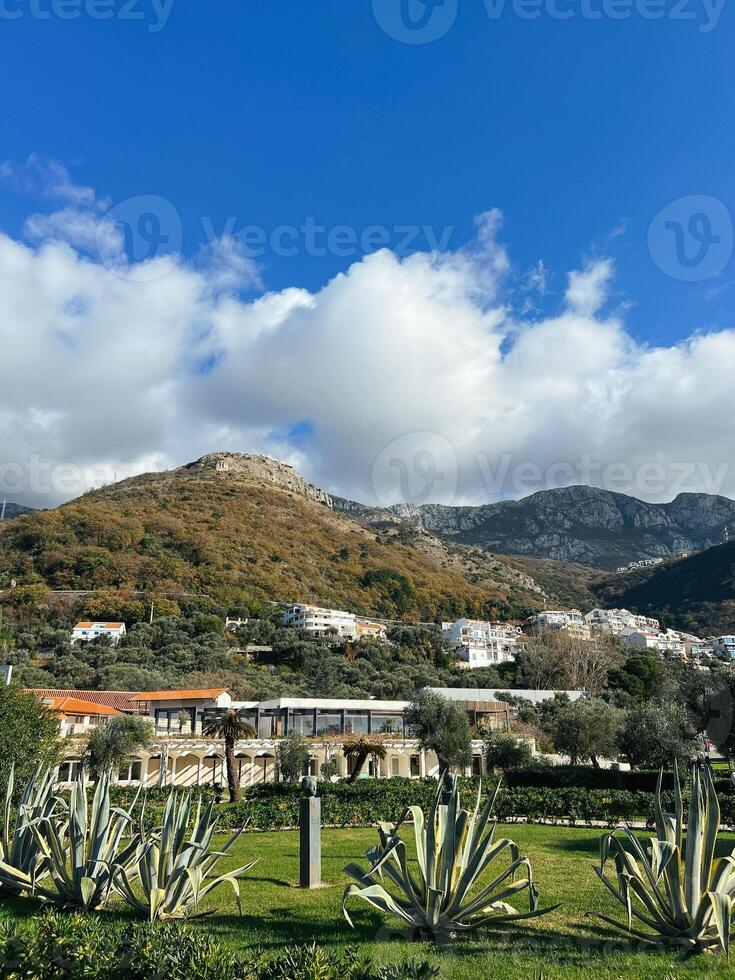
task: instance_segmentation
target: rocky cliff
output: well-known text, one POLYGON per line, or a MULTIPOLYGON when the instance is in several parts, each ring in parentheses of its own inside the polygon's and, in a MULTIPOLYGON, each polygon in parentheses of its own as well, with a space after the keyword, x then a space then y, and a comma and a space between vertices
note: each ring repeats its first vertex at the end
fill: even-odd
POLYGON ((519 501, 505 501, 479 506, 409 505, 401 504, 385 509, 367 507, 337 498, 333 498, 333 506, 360 521, 374 526, 402 522, 419 525, 435 534, 501 554, 545 557, 609 569, 644 558, 671 557, 682 551, 696 551, 723 543, 730 536, 735 536, 735 501, 723 497, 693 493, 681 494, 669 503, 651 504, 626 495, 584 486, 576 486, 538 492, 519 501))

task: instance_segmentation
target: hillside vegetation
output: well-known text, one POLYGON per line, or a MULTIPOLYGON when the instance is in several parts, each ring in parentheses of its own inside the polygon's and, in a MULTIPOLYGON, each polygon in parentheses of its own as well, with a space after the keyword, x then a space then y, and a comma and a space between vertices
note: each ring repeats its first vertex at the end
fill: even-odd
POLYGON ((735 542, 730 542, 683 559, 650 569, 640 570, 628 575, 611 577, 595 583, 592 587, 602 604, 609 606, 623 606, 638 613, 655 616, 668 626, 686 630, 701 635, 731 633, 735 622, 735 542))
POLYGON ((310 601, 396 619, 429 621, 466 614, 493 617, 521 617, 542 606, 540 590, 527 575, 490 559, 465 565, 460 558, 374 532, 333 511, 329 503, 249 473, 223 472, 212 466, 196 464, 173 471, 134 478, 87 495, 56 509, 21 516, 0 526, 0 582, 44 583, 54 590, 136 590, 148 592, 204 594, 229 607, 251 600, 310 601))

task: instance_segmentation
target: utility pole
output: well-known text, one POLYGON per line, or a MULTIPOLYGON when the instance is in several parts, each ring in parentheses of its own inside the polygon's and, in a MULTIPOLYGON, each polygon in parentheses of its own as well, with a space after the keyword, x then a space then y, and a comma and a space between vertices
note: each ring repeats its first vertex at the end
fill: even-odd
POLYGON ((2 507, 2 511, 0 515, 0 521, 4 521, 5 517, 6 507, 7 501, 3 499, 2 507))
POLYGON ((154 600, 151 601, 151 606, 149 623, 152 624, 154 616, 154 600))

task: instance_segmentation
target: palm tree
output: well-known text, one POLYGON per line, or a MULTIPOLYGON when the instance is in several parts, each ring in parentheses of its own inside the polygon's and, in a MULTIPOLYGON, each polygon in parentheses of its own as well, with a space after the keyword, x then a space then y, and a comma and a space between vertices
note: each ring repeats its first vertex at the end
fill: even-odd
POLYGON ((387 754, 385 747, 379 741, 362 736, 346 743, 343 747, 343 753, 348 762, 352 764, 352 770, 347 781, 351 786, 355 783, 360 775, 366 762, 370 758, 377 762, 385 759, 387 754))
POLYGON ((229 709, 226 714, 216 717, 205 723, 203 730, 205 736, 224 739, 225 754, 230 802, 239 802, 242 798, 239 775, 235 765, 235 745, 238 740, 255 737, 256 732, 252 725, 239 719, 236 709, 229 709))

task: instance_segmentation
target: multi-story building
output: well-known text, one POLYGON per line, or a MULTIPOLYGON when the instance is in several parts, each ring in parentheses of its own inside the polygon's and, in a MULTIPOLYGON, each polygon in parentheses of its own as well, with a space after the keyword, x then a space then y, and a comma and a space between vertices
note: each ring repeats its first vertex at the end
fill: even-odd
POLYGON ((284 614, 284 624, 295 629, 300 629, 319 637, 326 637, 335 635, 347 639, 355 639, 357 635, 356 622, 357 616, 349 612, 304 604, 293 604, 287 608, 284 614))
POLYGON ((675 633, 671 632, 666 633, 627 627, 619 635, 620 639, 632 647, 643 650, 653 650, 663 654, 681 657, 685 656, 687 652, 685 641, 675 633))
POLYGON ((385 625, 370 620, 357 617, 355 623, 355 631, 357 639, 364 638, 371 638, 382 641, 387 640, 387 630, 385 625))
POLYGON ((559 629, 573 625, 585 625, 585 621, 581 611, 576 609, 564 610, 546 610, 546 609, 529 618, 529 623, 548 629, 559 629))
POLYGON ((594 629, 609 632, 616 635, 626 628, 640 629, 659 632, 660 624, 657 619, 635 614, 626 609, 607 609, 595 608, 584 617, 587 624, 594 629))
MULTIPOLYGON (((152 745, 136 753, 116 775, 117 782, 147 786, 176 785, 189 786, 226 784, 226 772, 222 741, 205 735, 207 722, 234 708, 242 720, 250 724, 255 734, 236 743, 237 764, 243 786, 277 780, 278 741, 296 730, 307 738, 310 753, 309 772, 318 776, 324 762, 335 761, 340 779, 349 776, 349 763, 342 750, 345 743, 362 735, 379 741, 386 753, 384 760, 374 760, 365 768, 365 776, 379 778, 437 776, 439 763, 434 754, 423 750, 404 720, 409 702, 366 699, 346 699, 280 698, 258 703, 237 701, 227 688, 199 690, 151 691, 128 695, 128 701, 150 718, 153 731, 152 745)), ((508 727, 509 705, 489 697, 490 692, 457 690, 450 695, 465 706, 472 724, 483 730, 508 727)), ((72 738, 68 741, 61 781, 72 779, 81 765, 84 742, 72 738)), ((481 774, 484 770, 484 742, 478 737, 472 741, 473 761, 467 772, 481 774)))
POLYGON ((717 654, 723 654, 735 660, 735 635, 723 635, 718 637, 713 637, 710 642, 713 650, 717 654))
POLYGON ((473 668, 514 661, 518 645, 518 639, 521 632, 519 627, 508 624, 501 624, 463 618, 453 623, 442 623, 442 631, 444 644, 456 652, 462 665, 473 668))
POLYGON ((80 645, 102 637, 108 637, 113 644, 117 644, 126 633, 125 623, 119 622, 107 622, 83 621, 76 624, 72 631, 71 641, 72 645, 80 645))

